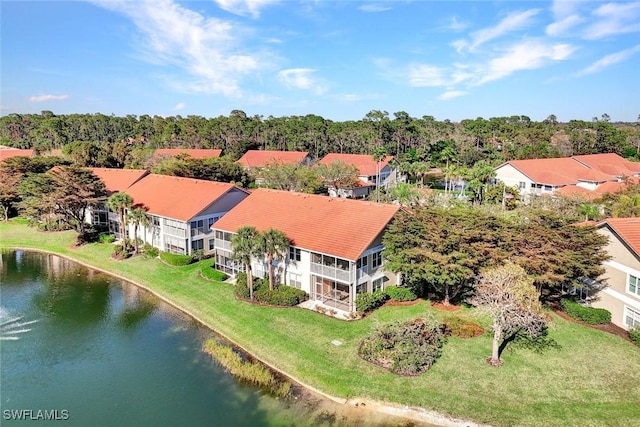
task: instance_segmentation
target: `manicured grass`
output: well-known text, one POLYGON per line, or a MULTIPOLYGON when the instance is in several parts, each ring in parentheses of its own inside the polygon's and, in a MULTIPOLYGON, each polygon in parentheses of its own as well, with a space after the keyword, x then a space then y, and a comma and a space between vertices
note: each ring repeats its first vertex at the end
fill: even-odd
MULTIPOLYGON (((372 331, 374 325, 380 322, 411 319, 432 310, 426 301, 415 305, 385 307, 358 321, 345 322, 299 308, 284 309, 255 306, 235 300, 232 285, 204 280, 199 275, 201 262, 182 267, 167 267, 158 260, 139 257, 118 261, 110 259, 111 245, 95 243, 72 249, 74 233, 41 233, 20 224, 0 222, 0 247, 38 248, 68 256, 92 266, 110 271, 145 286, 189 312, 257 357, 305 383, 337 397, 360 397, 426 408, 495 425, 541 426, 640 425, 640 348, 615 336, 572 323, 554 315, 550 335, 562 347, 540 355, 526 350, 504 353, 505 365, 498 369, 484 363, 490 353, 491 339, 488 334, 472 339, 449 338, 442 355, 428 372, 418 377, 400 377, 358 358, 357 348, 361 339, 372 331), (335 338, 343 342, 340 347, 330 344, 335 338)), ((464 308, 456 313, 486 327, 488 323, 472 310, 464 308)))

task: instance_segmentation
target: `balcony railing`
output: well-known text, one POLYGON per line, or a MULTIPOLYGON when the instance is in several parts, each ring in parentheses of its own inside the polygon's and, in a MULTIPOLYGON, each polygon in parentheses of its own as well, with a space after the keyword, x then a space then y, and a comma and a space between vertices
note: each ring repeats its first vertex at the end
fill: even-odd
POLYGON ((311 263, 311 272, 314 273, 319 274, 326 277, 333 278, 342 282, 351 283, 351 272, 348 270, 342 270, 334 267, 326 266, 321 264, 311 263))
POLYGON ((224 249, 222 250, 231 251, 233 250, 232 245, 230 241, 220 240, 221 239, 216 239, 215 242, 215 248, 224 249))
POLYGON ((186 238, 187 233, 185 229, 176 228, 168 226, 165 225, 164 230, 163 230, 165 234, 178 237, 186 238))

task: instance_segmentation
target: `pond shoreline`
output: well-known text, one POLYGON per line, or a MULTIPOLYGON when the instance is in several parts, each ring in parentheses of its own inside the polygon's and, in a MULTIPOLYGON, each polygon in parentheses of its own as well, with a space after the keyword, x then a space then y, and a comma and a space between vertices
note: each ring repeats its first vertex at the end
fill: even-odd
POLYGON ((207 329, 218 335, 238 349, 270 369, 286 378, 298 388, 313 395, 321 397, 333 402, 344 406, 353 415, 367 413, 374 415, 377 413, 417 422, 446 427, 478 427, 486 425, 467 420, 451 417, 445 414, 422 408, 377 401, 366 398, 354 397, 349 399, 333 396, 322 391, 281 370, 240 346, 227 336, 220 332, 197 316, 188 309, 177 304, 170 299, 156 292, 151 288, 112 271, 98 267, 69 255, 37 248, 13 246, 9 249, 49 254, 61 257, 93 270, 98 271, 133 285, 148 292, 167 304, 185 314, 207 329))

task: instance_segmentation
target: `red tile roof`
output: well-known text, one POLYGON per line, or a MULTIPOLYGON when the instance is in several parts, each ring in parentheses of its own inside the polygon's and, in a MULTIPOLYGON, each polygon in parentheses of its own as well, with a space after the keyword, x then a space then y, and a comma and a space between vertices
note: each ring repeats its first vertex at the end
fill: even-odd
POLYGON ((294 164, 300 164, 308 157, 308 152, 290 151, 258 150, 248 150, 238 161, 243 167, 248 168, 261 167, 271 163, 294 164))
POLYGON ((8 158, 20 156, 29 157, 33 157, 33 150, 29 149, 2 148, 0 151, 0 161, 4 160, 8 158))
POLYGON ((133 169, 98 168, 90 168, 94 175, 101 179, 105 185, 106 188, 109 193, 120 192, 125 190, 149 173, 147 170, 133 169))
POLYGON ((640 258, 640 218, 634 217, 636 218, 609 218, 601 222, 598 226, 599 227, 607 226, 635 253, 636 257, 640 258))
POLYGON ((593 200, 598 198, 602 196, 601 194, 591 190, 581 187, 574 185, 567 185, 557 190, 557 193, 563 196, 571 197, 575 196, 587 200, 593 200))
POLYGON ((498 167, 499 168, 508 163, 536 183, 556 186, 563 185, 575 184, 580 181, 603 182, 617 180, 615 176, 597 170, 591 169, 587 166, 569 157, 563 158, 530 159, 526 160, 512 160, 498 167))
MULTIPOLYGON (((346 154, 330 153, 320 160, 318 164, 328 164, 339 160, 347 164, 354 165, 359 171, 359 176, 375 176, 378 171, 378 165, 373 159, 372 155, 364 154, 346 154)), ((393 156, 388 156, 379 162, 379 169, 382 170, 393 158, 393 156)))
POLYGON ((640 162, 632 162, 614 153, 605 153, 601 154, 581 155, 571 157, 574 158, 573 159, 591 168, 600 172, 617 176, 631 176, 640 174, 640 162))
POLYGON ((141 205, 147 209, 149 213, 178 220, 187 221, 194 217, 210 205, 233 189, 243 190, 231 184, 186 178, 153 174, 149 174, 124 191, 134 199, 134 204, 141 205))
POLYGON ((186 154, 195 159, 202 159, 214 157, 220 157, 223 149, 194 149, 179 148, 175 149, 159 149, 155 150, 154 155, 164 155, 173 157, 182 154, 186 154))
POLYGON ((235 233, 241 226, 255 226, 260 232, 270 228, 278 229, 285 233, 296 247, 339 257, 350 260, 357 260, 389 223, 398 210, 398 206, 307 194, 265 189, 259 188, 219 220, 212 228, 235 233))

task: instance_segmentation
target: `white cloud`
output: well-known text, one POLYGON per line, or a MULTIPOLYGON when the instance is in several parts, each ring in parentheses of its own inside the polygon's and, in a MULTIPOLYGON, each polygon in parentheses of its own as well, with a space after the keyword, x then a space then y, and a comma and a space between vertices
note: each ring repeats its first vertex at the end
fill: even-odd
POLYGON ((192 80, 187 82, 177 81, 174 85, 191 91, 237 97, 242 95, 239 83, 243 77, 264 67, 267 61, 261 52, 248 53, 239 48, 239 38, 243 33, 243 28, 238 28, 231 22, 218 19, 205 17, 170 0, 90 0, 95 4, 122 14, 130 18, 136 27, 141 38, 138 48, 144 60, 160 65, 171 65, 179 67, 191 76, 192 80))
POLYGON ((545 30, 546 34, 550 36, 560 36, 564 34, 569 30, 585 20, 578 15, 569 15, 553 23, 548 25, 545 30))
POLYGON ((283 70, 278 72, 278 78, 287 88, 306 90, 314 90, 316 94, 323 94, 326 90, 326 86, 318 79, 313 76, 316 70, 307 68, 296 68, 283 70))
POLYGON ((472 50, 489 41, 500 37, 513 31, 521 29, 531 24, 532 18, 540 12, 540 9, 532 9, 522 12, 514 12, 509 14, 496 25, 471 33, 472 41, 469 49, 472 50))
POLYGON ((390 10, 391 10, 391 7, 385 6, 378 4, 373 4, 369 3, 371 4, 365 4, 360 6, 358 9, 364 12, 370 12, 374 13, 383 12, 390 10))
POLYGON ((39 102, 54 101, 63 100, 69 98, 69 95, 63 94, 65 95, 57 95, 45 94, 47 95, 44 95, 32 96, 27 99, 32 102, 39 102))
POLYGON ((604 38, 613 35, 622 34, 640 31, 640 2, 634 2, 630 3, 607 3, 594 10, 592 14, 597 20, 597 21, 585 29, 584 38, 592 40, 604 38))
POLYGON ((448 84, 446 69, 444 68, 429 65, 422 64, 418 65, 414 65, 409 68, 409 81, 411 86, 418 87, 437 87, 444 86, 448 84))
POLYGON ((640 44, 633 47, 622 51, 607 55, 592 64, 588 67, 580 71, 577 75, 581 76, 583 75, 595 73, 603 69, 620 62, 626 60, 640 51, 640 44))
POLYGON ((260 17, 260 10, 268 6, 279 2, 279 0, 213 0, 221 9, 234 14, 243 16, 250 15, 254 18, 260 17))
POLYGON ((453 91, 448 91, 442 94, 437 98, 440 100, 447 100, 455 98, 466 95, 469 92, 458 90, 451 90, 453 91))
POLYGON ((480 71, 481 77, 477 80, 476 84, 482 84, 503 78, 517 71, 524 70, 528 70, 540 68, 550 61, 558 61, 566 59, 575 51, 574 47, 568 44, 547 44, 538 40, 526 40, 510 47, 504 55, 493 59, 485 66, 481 67, 480 71))
POLYGON ((469 24, 465 22, 459 21, 458 20, 456 16, 453 16, 450 20, 449 24, 447 26, 448 29, 454 31, 462 31, 468 28, 469 24))
POLYGON ((179 102, 173 109, 174 111, 178 111, 184 109, 186 106, 187 105, 183 102, 179 102))

